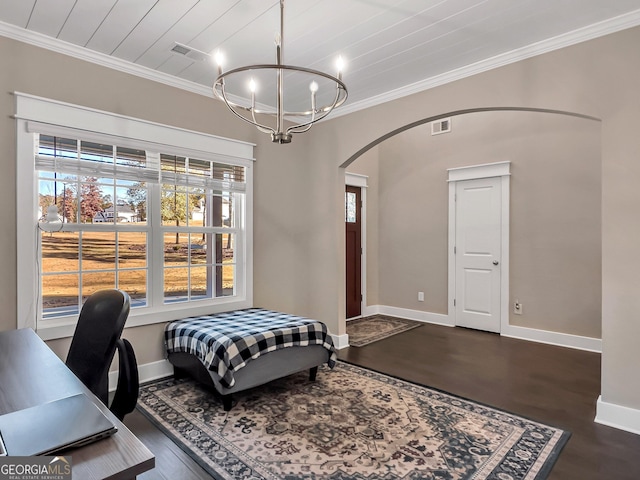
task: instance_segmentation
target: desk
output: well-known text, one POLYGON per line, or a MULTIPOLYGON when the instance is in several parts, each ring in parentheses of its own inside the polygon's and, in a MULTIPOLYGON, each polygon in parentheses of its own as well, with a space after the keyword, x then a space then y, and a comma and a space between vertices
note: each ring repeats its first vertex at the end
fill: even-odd
POLYGON ((84 480, 104 479, 117 480, 130 480, 155 466, 155 457, 133 434, 130 430, 112 414, 83 384, 30 328, 0 332, 0 414, 8 413, 83 392, 88 395, 117 427, 118 431, 111 437, 80 448, 69 450, 68 454, 72 456, 72 472, 73 478, 84 480))

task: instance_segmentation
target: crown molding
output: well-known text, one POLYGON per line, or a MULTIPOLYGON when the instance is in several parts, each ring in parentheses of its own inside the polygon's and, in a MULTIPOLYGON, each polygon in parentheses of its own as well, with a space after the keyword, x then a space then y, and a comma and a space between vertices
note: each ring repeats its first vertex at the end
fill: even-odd
POLYGON ((331 113, 331 119, 362 110, 462 79, 523 60, 610 34, 640 25, 640 9, 628 13, 542 41, 465 66, 370 98, 352 103, 348 103, 331 113))
MULTIPOLYGON (((211 98, 215 98, 211 87, 189 81, 117 58, 35 32, 31 31, 0 21, 0 35, 32 45, 60 53, 82 60, 129 74, 177 88, 193 93, 211 98)), ((232 94, 228 97, 239 104, 244 99, 232 94)), ((258 107, 266 110, 268 106, 258 103, 258 107)))
POLYGON ((95 51, 72 44, 68 42, 31 31, 0 21, 0 35, 32 45, 102 66, 150 80, 201 95, 213 98, 213 93, 210 87, 178 78, 172 75, 167 74, 95 51))
MULTIPOLYGON (((325 121, 430 89, 539 55, 640 25, 640 9, 539 42, 474 63, 367 99, 347 104, 334 111, 325 121)), ((0 21, 0 35, 29 44, 74 57, 86 61, 194 93, 213 98, 213 94, 210 87, 189 81, 95 51, 0 21)))

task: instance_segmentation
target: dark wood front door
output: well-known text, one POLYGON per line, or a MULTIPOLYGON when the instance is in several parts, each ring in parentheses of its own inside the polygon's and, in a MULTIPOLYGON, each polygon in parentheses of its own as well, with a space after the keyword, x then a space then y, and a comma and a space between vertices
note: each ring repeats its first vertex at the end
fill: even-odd
POLYGON ((361 238, 361 190, 359 187, 347 186, 345 194, 345 215, 346 237, 346 318, 351 318, 361 315, 361 304, 362 300, 361 281, 361 257, 362 253, 361 238))

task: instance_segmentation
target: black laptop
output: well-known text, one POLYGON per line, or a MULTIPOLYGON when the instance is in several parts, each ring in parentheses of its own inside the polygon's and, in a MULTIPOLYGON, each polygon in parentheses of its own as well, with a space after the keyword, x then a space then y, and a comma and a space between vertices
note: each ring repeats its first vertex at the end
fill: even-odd
MULTIPOLYGON (((117 428, 91 400, 84 394, 78 394, 0 416, 0 437, 4 447, 5 455, 14 456, 49 455, 69 448, 82 446, 110 436, 116 432, 117 428)), ((0 445, 0 451, 4 450, 0 445)))

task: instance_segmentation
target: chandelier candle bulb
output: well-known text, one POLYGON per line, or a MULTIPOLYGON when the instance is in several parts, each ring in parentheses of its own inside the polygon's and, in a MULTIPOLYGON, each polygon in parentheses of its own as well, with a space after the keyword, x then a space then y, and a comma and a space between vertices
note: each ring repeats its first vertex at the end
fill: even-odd
POLYGON ((318 84, 314 81, 313 80, 310 84, 309 88, 311 92, 311 105, 312 119, 315 118, 316 108, 316 93, 318 90, 318 84))
POLYGON ((342 56, 339 56, 336 61, 337 75, 338 80, 342 80, 342 73, 345 64, 343 59, 342 56))
POLYGON ((222 53, 218 50, 217 50, 214 56, 214 59, 216 63, 218 71, 218 76, 222 75, 222 66, 224 61, 224 57, 222 53))

